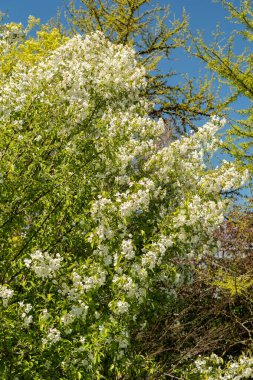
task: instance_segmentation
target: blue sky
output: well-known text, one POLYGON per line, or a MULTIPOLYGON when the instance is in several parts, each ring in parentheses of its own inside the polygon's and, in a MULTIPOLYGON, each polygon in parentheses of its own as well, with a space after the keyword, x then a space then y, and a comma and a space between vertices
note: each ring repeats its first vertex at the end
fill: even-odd
POLYGON ((51 18, 55 16, 58 8, 63 8, 63 0, 0 0, 0 8, 2 12, 8 11, 11 21, 17 22, 21 22, 25 24, 28 17, 30 15, 40 18, 42 23, 47 22, 51 18))

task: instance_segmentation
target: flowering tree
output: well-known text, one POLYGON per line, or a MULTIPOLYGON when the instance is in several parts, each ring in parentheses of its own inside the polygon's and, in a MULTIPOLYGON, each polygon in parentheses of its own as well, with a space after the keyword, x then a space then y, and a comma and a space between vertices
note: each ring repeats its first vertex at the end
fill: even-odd
POLYGON ((2 83, 0 120, 2 125, 0 134, 1 240, 2 251, 0 288, 2 321, 1 338, 1 371, 3 378, 53 379, 141 379, 148 375, 157 379, 156 369, 148 358, 141 356, 133 338, 133 332, 140 331, 160 312, 166 311, 176 294, 170 290, 177 279, 177 268, 171 259, 177 256, 200 256, 206 252, 217 252, 217 245, 212 233, 220 224, 230 204, 220 196, 221 191, 241 186, 247 173, 238 173, 232 164, 226 163, 214 170, 208 170, 204 158, 220 145, 214 134, 223 122, 215 118, 191 135, 161 148, 160 139, 164 130, 164 122, 151 120, 147 114, 151 106, 141 95, 145 86, 145 70, 137 64, 133 50, 127 46, 111 44, 99 31, 83 38, 77 35, 31 65, 21 59, 2 83))

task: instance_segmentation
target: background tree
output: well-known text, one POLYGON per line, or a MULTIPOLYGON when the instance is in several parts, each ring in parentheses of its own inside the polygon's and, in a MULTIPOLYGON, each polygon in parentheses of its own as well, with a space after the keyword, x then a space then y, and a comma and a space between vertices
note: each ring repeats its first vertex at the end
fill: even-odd
POLYGON ((237 110, 242 118, 235 120, 232 116, 230 119, 230 127, 227 132, 224 146, 225 152, 230 154, 231 158, 236 160, 239 164, 248 168, 250 172, 251 187, 252 189, 253 163, 253 109, 252 105, 253 95, 253 60, 251 48, 253 40, 253 5, 251 0, 242 0, 239 7, 233 4, 235 3, 228 1, 222 1, 223 6, 228 10, 229 14, 228 18, 238 26, 234 32, 229 38, 227 44, 222 43, 224 36, 221 32, 216 35, 216 41, 211 45, 204 42, 203 38, 193 38, 194 42, 192 53, 206 63, 211 72, 216 73, 220 82, 227 85, 232 89, 233 93, 231 100, 244 98, 248 104, 247 108, 237 110), (235 47, 240 48, 241 53, 235 52, 235 47))
POLYGON ((174 136, 185 134, 189 128, 196 129, 196 121, 205 119, 214 113, 220 113, 222 106, 217 99, 217 91, 212 88, 212 80, 205 78, 197 81, 196 78, 184 78, 178 74, 178 85, 171 84, 171 78, 177 74, 176 68, 168 69, 171 64, 171 56, 176 49, 182 48, 187 38, 188 21, 184 13, 181 21, 174 19, 169 7, 152 6, 154 2, 149 0, 81 0, 78 8, 75 1, 70 1, 68 8, 70 24, 74 33, 78 31, 85 34, 98 30, 102 31, 111 41, 132 46, 136 50, 139 63, 145 67, 148 84, 145 91, 150 101, 156 105, 150 113, 153 117, 163 117, 167 122, 169 131, 173 131, 174 136), (166 65, 166 70, 161 70, 161 64, 166 65))
POLYGON ((63 43, 67 41, 68 37, 64 36, 58 28, 52 28, 48 25, 43 25, 40 27, 40 20, 35 18, 32 16, 29 17, 27 26, 25 29, 21 23, 5 23, 3 15, 0 27, 1 42, 0 47, 0 84, 2 85, 7 78, 11 76, 17 65, 26 65, 27 67, 31 67, 43 59, 45 59, 49 54, 63 43), (36 26, 40 29, 36 33, 35 37, 31 36, 31 32, 36 26))

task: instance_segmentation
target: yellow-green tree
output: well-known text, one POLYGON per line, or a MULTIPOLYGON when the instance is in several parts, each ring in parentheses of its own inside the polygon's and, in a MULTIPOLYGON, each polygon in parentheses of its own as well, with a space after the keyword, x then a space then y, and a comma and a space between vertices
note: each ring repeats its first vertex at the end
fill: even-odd
POLYGON ((239 25, 231 36, 226 45, 222 47, 220 41, 223 35, 219 33, 215 42, 211 46, 206 44, 201 37, 194 39, 194 54, 199 58, 206 63, 209 69, 217 74, 220 82, 227 85, 232 89, 233 93, 231 100, 236 100, 243 97, 248 104, 247 108, 238 110, 239 116, 237 120, 231 120, 231 127, 228 131, 224 148, 240 165, 247 166, 249 170, 251 179, 252 179, 253 167, 253 110, 252 102, 253 98, 253 56, 251 46, 253 39, 253 3, 249 0, 241 0, 240 5, 236 6, 231 1, 222 1, 223 6, 228 10, 230 20, 236 24, 239 25), (237 53, 235 47, 235 42, 239 38, 242 54, 237 53))
POLYGON ((58 28, 52 28, 47 25, 40 26, 35 36, 30 35, 32 29, 40 24, 40 20, 30 16, 28 20, 28 24, 25 29, 21 23, 16 23, 12 22, 8 23, 2 23, 0 26, 0 33, 1 37, 0 42, 0 84, 2 84, 6 78, 10 76, 15 69, 17 65, 25 65, 29 68, 48 56, 51 52, 66 42, 68 38, 62 34, 58 28))

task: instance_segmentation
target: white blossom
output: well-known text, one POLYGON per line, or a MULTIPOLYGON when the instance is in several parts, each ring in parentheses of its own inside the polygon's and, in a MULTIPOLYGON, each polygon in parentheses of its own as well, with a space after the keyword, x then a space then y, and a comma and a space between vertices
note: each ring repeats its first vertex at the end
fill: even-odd
POLYGON ((5 308, 8 304, 9 299, 13 296, 14 293, 15 292, 11 289, 6 285, 0 285, 0 297, 2 298, 3 306, 5 306, 5 308))
POLYGON ((54 343, 57 343, 61 338, 60 331, 55 328, 51 328, 47 331, 47 335, 46 338, 43 338, 42 341, 43 344, 48 344, 50 345, 54 343))
POLYGON ((50 256, 47 252, 43 252, 39 250, 36 250, 32 255, 31 253, 30 259, 24 259, 24 262, 27 267, 32 269, 36 274, 38 277, 45 278, 50 278, 55 277, 57 271, 60 269, 63 258, 58 254, 57 253, 55 257, 50 256))

